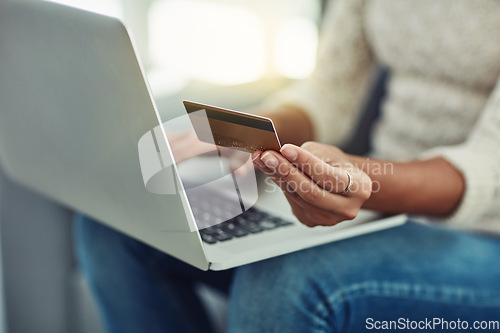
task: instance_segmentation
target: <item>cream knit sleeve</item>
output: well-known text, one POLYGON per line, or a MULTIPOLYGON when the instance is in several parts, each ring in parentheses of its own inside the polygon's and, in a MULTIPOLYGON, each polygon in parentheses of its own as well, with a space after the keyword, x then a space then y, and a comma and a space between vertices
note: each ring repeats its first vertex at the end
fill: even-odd
POLYGON ((484 216, 488 218, 498 224, 495 228, 500 230, 500 78, 499 78, 477 123, 466 141, 459 145, 453 146, 437 147, 423 153, 420 158, 443 157, 458 169, 462 174, 465 180, 466 186, 465 192, 461 202, 456 210, 446 221, 452 224, 477 228, 486 227, 481 225, 484 216))
POLYGON ((364 25, 364 0, 336 0, 329 3, 323 22, 320 37, 316 69, 309 78, 296 83, 274 95, 264 103, 264 107, 269 108, 290 104, 301 108, 308 113, 313 124, 316 141, 337 144, 348 138, 358 117, 361 106, 371 82, 374 70, 374 62, 366 39, 364 25))

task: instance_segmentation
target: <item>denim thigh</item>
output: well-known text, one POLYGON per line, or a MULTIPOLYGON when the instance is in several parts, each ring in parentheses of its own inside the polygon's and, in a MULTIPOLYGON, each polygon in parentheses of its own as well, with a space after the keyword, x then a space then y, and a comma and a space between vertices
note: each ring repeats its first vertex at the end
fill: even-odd
POLYGON ((182 262, 150 246, 83 215, 75 215, 75 241, 78 259, 97 303, 100 315, 107 332, 113 333, 196 332, 212 333, 212 324, 195 290, 198 283, 205 283, 227 294, 232 276, 232 270, 220 272, 205 272, 182 262))
MULTIPOLYGON (((230 332, 338 332, 342 333, 372 331, 386 321, 400 320, 409 325, 436 317, 448 321, 467 320, 470 328, 476 320, 500 320, 500 239, 496 237, 474 234, 441 227, 435 227, 409 222, 402 226, 293 253, 241 267, 236 272, 232 286, 228 324, 230 332)), ((447 326, 436 326, 434 331, 439 331, 447 326)), ((430 331, 429 326, 416 331, 430 331)))

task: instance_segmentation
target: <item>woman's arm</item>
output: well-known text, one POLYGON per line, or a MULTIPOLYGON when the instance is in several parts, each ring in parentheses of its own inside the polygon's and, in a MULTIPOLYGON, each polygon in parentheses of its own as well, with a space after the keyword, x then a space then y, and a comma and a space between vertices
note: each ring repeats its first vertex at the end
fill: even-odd
POLYGON ((301 222, 308 226, 331 225, 354 218, 362 207, 386 213, 411 213, 441 216, 449 215, 461 201, 465 186, 460 172, 442 158, 436 158, 424 161, 396 162, 369 159, 346 154, 336 147, 307 141, 302 147, 289 144, 283 146, 281 153, 271 151, 254 153, 253 158, 257 167, 267 174, 285 193, 294 213, 301 222))
MULTIPOLYGON (((500 78, 481 116, 466 142, 455 146, 437 147, 422 156, 433 159, 404 162, 390 162, 391 173, 376 173, 375 164, 384 162, 349 156, 330 146, 331 150, 325 149, 325 155, 317 155, 324 159, 330 156, 341 157, 342 161, 361 166, 350 170, 366 184, 367 177, 373 180, 374 194, 365 190, 347 194, 333 193, 317 187, 318 174, 312 176, 303 171, 297 172, 291 162, 277 152, 262 155, 255 153, 255 163, 282 187, 295 212, 301 215, 301 221, 309 225, 321 224, 328 225, 350 218, 362 207, 393 213, 401 212, 426 214, 436 216, 447 216, 451 223, 472 224, 483 216, 500 216, 500 103, 500 78), (299 181, 305 181, 304 174, 313 182, 307 189, 311 193, 301 192, 287 185, 289 180, 295 181, 294 177, 302 175, 299 181), (318 195, 330 202, 330 206, 316 207, 314 197, 318 195), (273 168, 263 162, 271 157, 278 159, 278 166, 273 168)), ((288 115, 287 108, 265 114, 274 120, 283 143, 291 142, 297 144, 311 139, 337 143, 347 136, 356 118, 355 114, 366 91, 373 66, 373 60, 365 38, 362 24, 363 2, 352 0, 338 0, 331 9, 322 31, 322 47, 319 52, 317 69, 310 79, 305 81, 298 90, 288 90, 283 99, 277 98, 277 105, 284 101, 298 107, 288 115)), ((337 175, 340 181, 345 182, 347 178, 343 173, 337 175)), ((305 153, 314 146, 304 147, 305 153)))
MULTIPOLYGON (((442 158, 435 158, 428 160, 419 160, 403 162, 386 161, 351 155, 346 155, 343 159, 348 159, 349 163, 365 172, 373 181, 371 198, 364 203, 363 208, 389 213, 409 213, 439 216, 446 216, 453 212, 458 205, 465 189, 465 182, 460 172, 451 164, 442 158)), ((307 115, 301 109, 291 106, 283 106, 282 110, 277 110, 271 114, 282 141, 299 145, 304 142, 311 140, 313 133, 312 125, 307 115)), ((326 148, 320 153, 328 156, 326 148)))
POLYGON ((348 158, 352 164, 366 173, 372 180, 372 196, 363 204, 363 208, 374 210, 386 213, 407 213, 422 214, 434 216, 445 216, 451 214, 459 204, 465 189, 465 182, 460 172, 452 165, 442 158, 435 158, 421 161, 397 162, 378 160, 349 155, 348 158))
POLYGON ((301 148, 286 144, 281 154, 274 152, 254 156, 256 165, 280 185, 287 196, 294 211, 298 214, 308 213, 300 218, 306 225, 330 225, 353 217, 361 207, 388 213, 410 213, 444 217, 451 223, 464 224, 474 224, 483 216, 500 216, 500 116, 500 78, 472 132, 464 143, 452 146, 437 147, 423 153, 424 160, 417 160, 406 162, 395 162, 369 159, 345 154, 336 147, 317 143, 307 143, 301 148), (347 196, 339 190, 332 192, 318 186, 321 174, 312 174, 304 171, 296 161, 288 156, 285 151, 296 150, 297 155, 319 166, 318 170, 327 171, 322 175, 337 174, 337 178, 330 179, 346 186, 347 177, 337 172, 344 169, 353 174, 354 182, 367 183, 366 178, 370 179, 371 187, 349 192, 347 196), (275 157, 279 163, 272 167, 263 163, 271 157, 275 157), (315 204, 318 194, 324 205, 320 208, 315 204), (317 157, 322 161, 313 160, 310 155, 317 157), (296 185, 299 183, 307 184, 301 188, 296 185), (290 181, 295 186, 287 186, 290 181), (335 172, 329 168, 337 167, 335 172), (340 199, 345 196, 348 200, 340 199))

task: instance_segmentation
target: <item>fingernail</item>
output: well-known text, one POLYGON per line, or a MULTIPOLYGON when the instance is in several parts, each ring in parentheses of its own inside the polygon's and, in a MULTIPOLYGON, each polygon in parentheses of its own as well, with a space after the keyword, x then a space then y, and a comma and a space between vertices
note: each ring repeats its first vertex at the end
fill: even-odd
POLYGON ((262 154, 261 159, 267 167, 271 168, 275 168, 277 167, 279 163, 278 159, 269 152, 264 152, 266 153, 262 154))
POLYGON ((289 145, 287 144, 283 146, 280 151, 282 155, 290 161, 292 162, 296 160, 298 155, 296 150, 292 147, 289 145))
POLYGON ((251 156, 252 157, 252 161, 255 161, 258 157, 259 159, 259 157, 261 153, 260 151, 254 151, 251 156))
POLYGON ((261 152, 259 151, 257 152, 253 152, 252 155, 252 162, 260 168, 265 168, 265 166, 263 162, 262 162, 260 157, 261 152))

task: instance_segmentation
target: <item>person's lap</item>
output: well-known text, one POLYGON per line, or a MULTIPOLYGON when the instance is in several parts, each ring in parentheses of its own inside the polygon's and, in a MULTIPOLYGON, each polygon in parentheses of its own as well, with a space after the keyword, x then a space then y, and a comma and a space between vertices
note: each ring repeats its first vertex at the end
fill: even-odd
POLYGON ((204 272, 169 256, 149 246, 82 215, 77 215, 75 219, 75 238, 78 258, 96 300, 106 331, 119 333, 136 332, 211 332, 211 324, 194 290, 197 283, 205 283, 226 293, 228 292, 233 271, 213 272, 204 272))
POLYGON ((232 331, 261 332, 260 327, 268 327, 267 331, 298 332, 361 332, 367 330, 367 320, 397 320, 401 318, 419 321, 436 317, 448 320, 470 320, 470 325, 475 320, 497 320, 500 312, 500 266, 497 258, 500 253, 500 240, 441 228, 432 228, 413 223, 408 223, 403 226, 310 249, 242 267, 236 273, 233 284, 230 306, 229 326, 232 331))
POLYGON ((229 307, 228 330, 233 332, 363 332, 376 321, 405 319, 418 320, 441 318, 449 321, 468 320, 471 326, 475 320, 499 320, 495 317, 500 311, 500 292, 497 287, 500 280, 500 266, 497 261, 500 250, 500 239, 411 223, 395 228, 297 252, 241 267, 234 271, 202 272, 128 237, 83 217, 79 217, 76 226, 79 256, 108 327, 113 332, 191 332, 210 332, 209 322, 192 288, 198 282, 206 283, 226 292, 232 282, 229 307))

